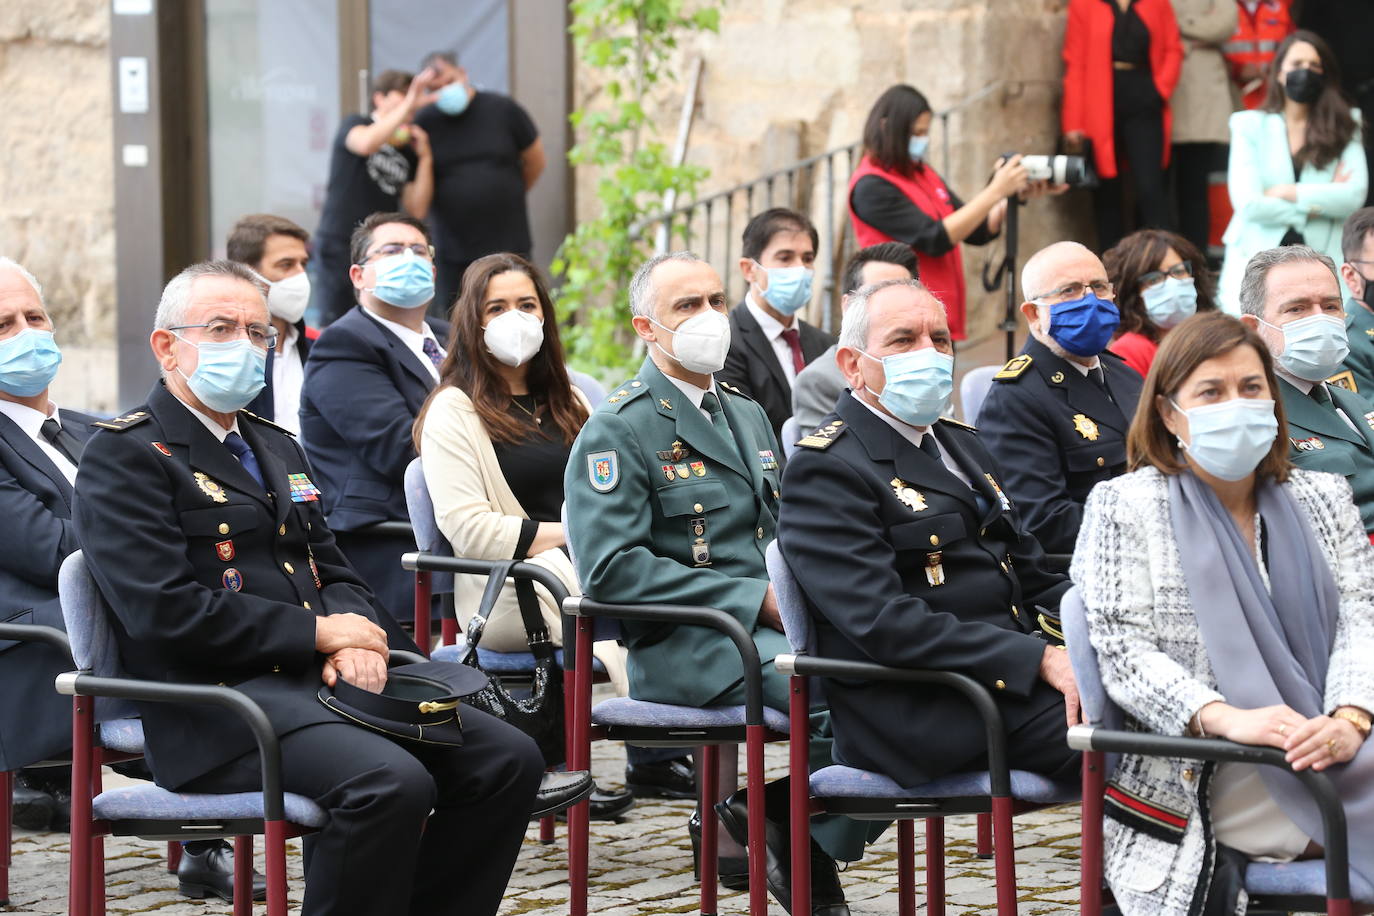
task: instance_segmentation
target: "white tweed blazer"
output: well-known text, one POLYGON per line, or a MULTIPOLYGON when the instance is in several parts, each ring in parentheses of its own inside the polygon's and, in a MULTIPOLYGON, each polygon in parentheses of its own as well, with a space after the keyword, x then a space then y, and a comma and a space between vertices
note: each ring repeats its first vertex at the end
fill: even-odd
MULTIPOLYGON (((1166 475, 1149 467, 1100 484, 1090 493, 1070 572, 1086 604, 1091 642, 1098 653, 1103 683, 1112 700, 1126 713, 1128 728, 1168 735, 1184 735, 1192 715, 1206 703, 1221 699, 1201 637, 1173 534, 1166 475)), ((1206 792, 1213 767, 1198 761, 1125 756, 1109 781, 1105 845, 1106 875, 1124 914, 1183 916, 1200 912, 1209 887, 1214 854, 1206 792)), ((1338 622, 1327 678, 1325 709, 1348 705, 1374 710, 1374 555, 1347 481, 1339 475, 1295 469, 1285 486, 1301 506, 1341 594, 1338 622)), ((1270 558, 1270 574, 1282 575, 1282 558, 1270 558)))

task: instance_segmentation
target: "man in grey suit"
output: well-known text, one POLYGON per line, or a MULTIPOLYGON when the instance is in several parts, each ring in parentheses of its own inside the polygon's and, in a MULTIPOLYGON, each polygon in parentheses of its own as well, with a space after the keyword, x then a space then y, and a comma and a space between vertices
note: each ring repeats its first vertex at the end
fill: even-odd
MULTIPOLYGON (((837 399, 845 391, 846 383, 837 366, 835 357, 838 344, 834 344, 798 373, 792 391, 793 414, 797 421, 798 431, 803 434, 818 426, 823 418, 834 411, 837 399)), ((856 252, 846 264, 842 278, 843 288, 842 309, 847 308, 853 294, 862 287, 888 280, 918 279, 918 263, 913 248, 900 242, 887 242, 866 247, 856 252)))

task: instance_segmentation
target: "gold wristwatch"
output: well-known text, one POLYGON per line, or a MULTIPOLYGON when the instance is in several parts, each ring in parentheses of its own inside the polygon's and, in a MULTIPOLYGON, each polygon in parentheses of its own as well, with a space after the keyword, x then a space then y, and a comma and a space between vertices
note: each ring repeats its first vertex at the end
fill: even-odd
POLYGON ((1331 714, 1331 717, 1348 721, 1360 732, 1362 738, 1369 738, 1374 722, 1369 714, 1352 707, 1342 707, 1331 714))

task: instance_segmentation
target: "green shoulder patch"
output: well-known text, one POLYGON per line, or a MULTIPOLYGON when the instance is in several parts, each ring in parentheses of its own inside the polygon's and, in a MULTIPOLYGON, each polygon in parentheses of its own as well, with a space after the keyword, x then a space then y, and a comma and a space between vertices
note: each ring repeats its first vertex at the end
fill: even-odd
POLYGON ((109 420, 95 421, 91 426, 114 431, 125 431, 151 418, 151 414, 143 410, 138 410, 109 420))
POLYGON ((253 413, 245 409, 240 409, 239 414, 264 425, 294 437, 295 433, 267 419, 253 413))
POLYGON ((837 419, 815 430, 798 441, 796 445, 800 447, 821 450, 829 448, 847 429, 842 420, 837 419))
POLYGON ((1033 359, 1029 354, 1023 354, 1010 359, 994 376, 992 380, 1002 382, 1016 380, 1031 366, 1033 359))

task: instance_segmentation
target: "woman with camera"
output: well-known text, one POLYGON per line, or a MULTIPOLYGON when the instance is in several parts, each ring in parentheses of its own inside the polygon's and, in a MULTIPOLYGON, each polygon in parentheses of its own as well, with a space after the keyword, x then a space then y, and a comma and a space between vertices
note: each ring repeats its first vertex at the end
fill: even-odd
POLYGON ((1267 94, 1262 108, 1232 114, 1228 186, 1234 214, 1223 237, 1226 248, 1220 283, 1220 304, 1227 312, 1239 313, 1239 285, 1247 262, 1256 252, 1279 245, 1305 243, 1342 264, 1341 236, 1344 220, 1364 203, 1369 182, 1358 109, 1352 109, 1343 94, 1337 63, 1328 45, 1314 33, 1298 30, 1280 43, 1267 82, 1267 94))
POLYGON ((1117 335, 1109 348, 1143 376, 1147 375, 1161 340, 1168 330, 1199 311, 1209 311, 1215 308, 1213 278, 1202 253, 1186 238, 1163 230, 1145 229, 1131 234, 1103 255, 1102 259, 1115 290, 1120 319, 1117 335))
POLYGON ((956 341, 966 338, 965 313, 966 292, 960 242, 983 246, 998 235, 1004 220, 1009 195, 1024 192, 1044 193, 1045 182, 1031 183, 1019 155, 999 162, 988 184, 966 204, 958 198, 928 163, 929 135, 934 113, 925 97, 910 85, 895 85, 884 91, 869 113, 863 133, 864 155, 849 184, 849 209, 858 248, 895 241, 912 246, 918 258, 920 279, 946 307, 951 335, 956 341))

